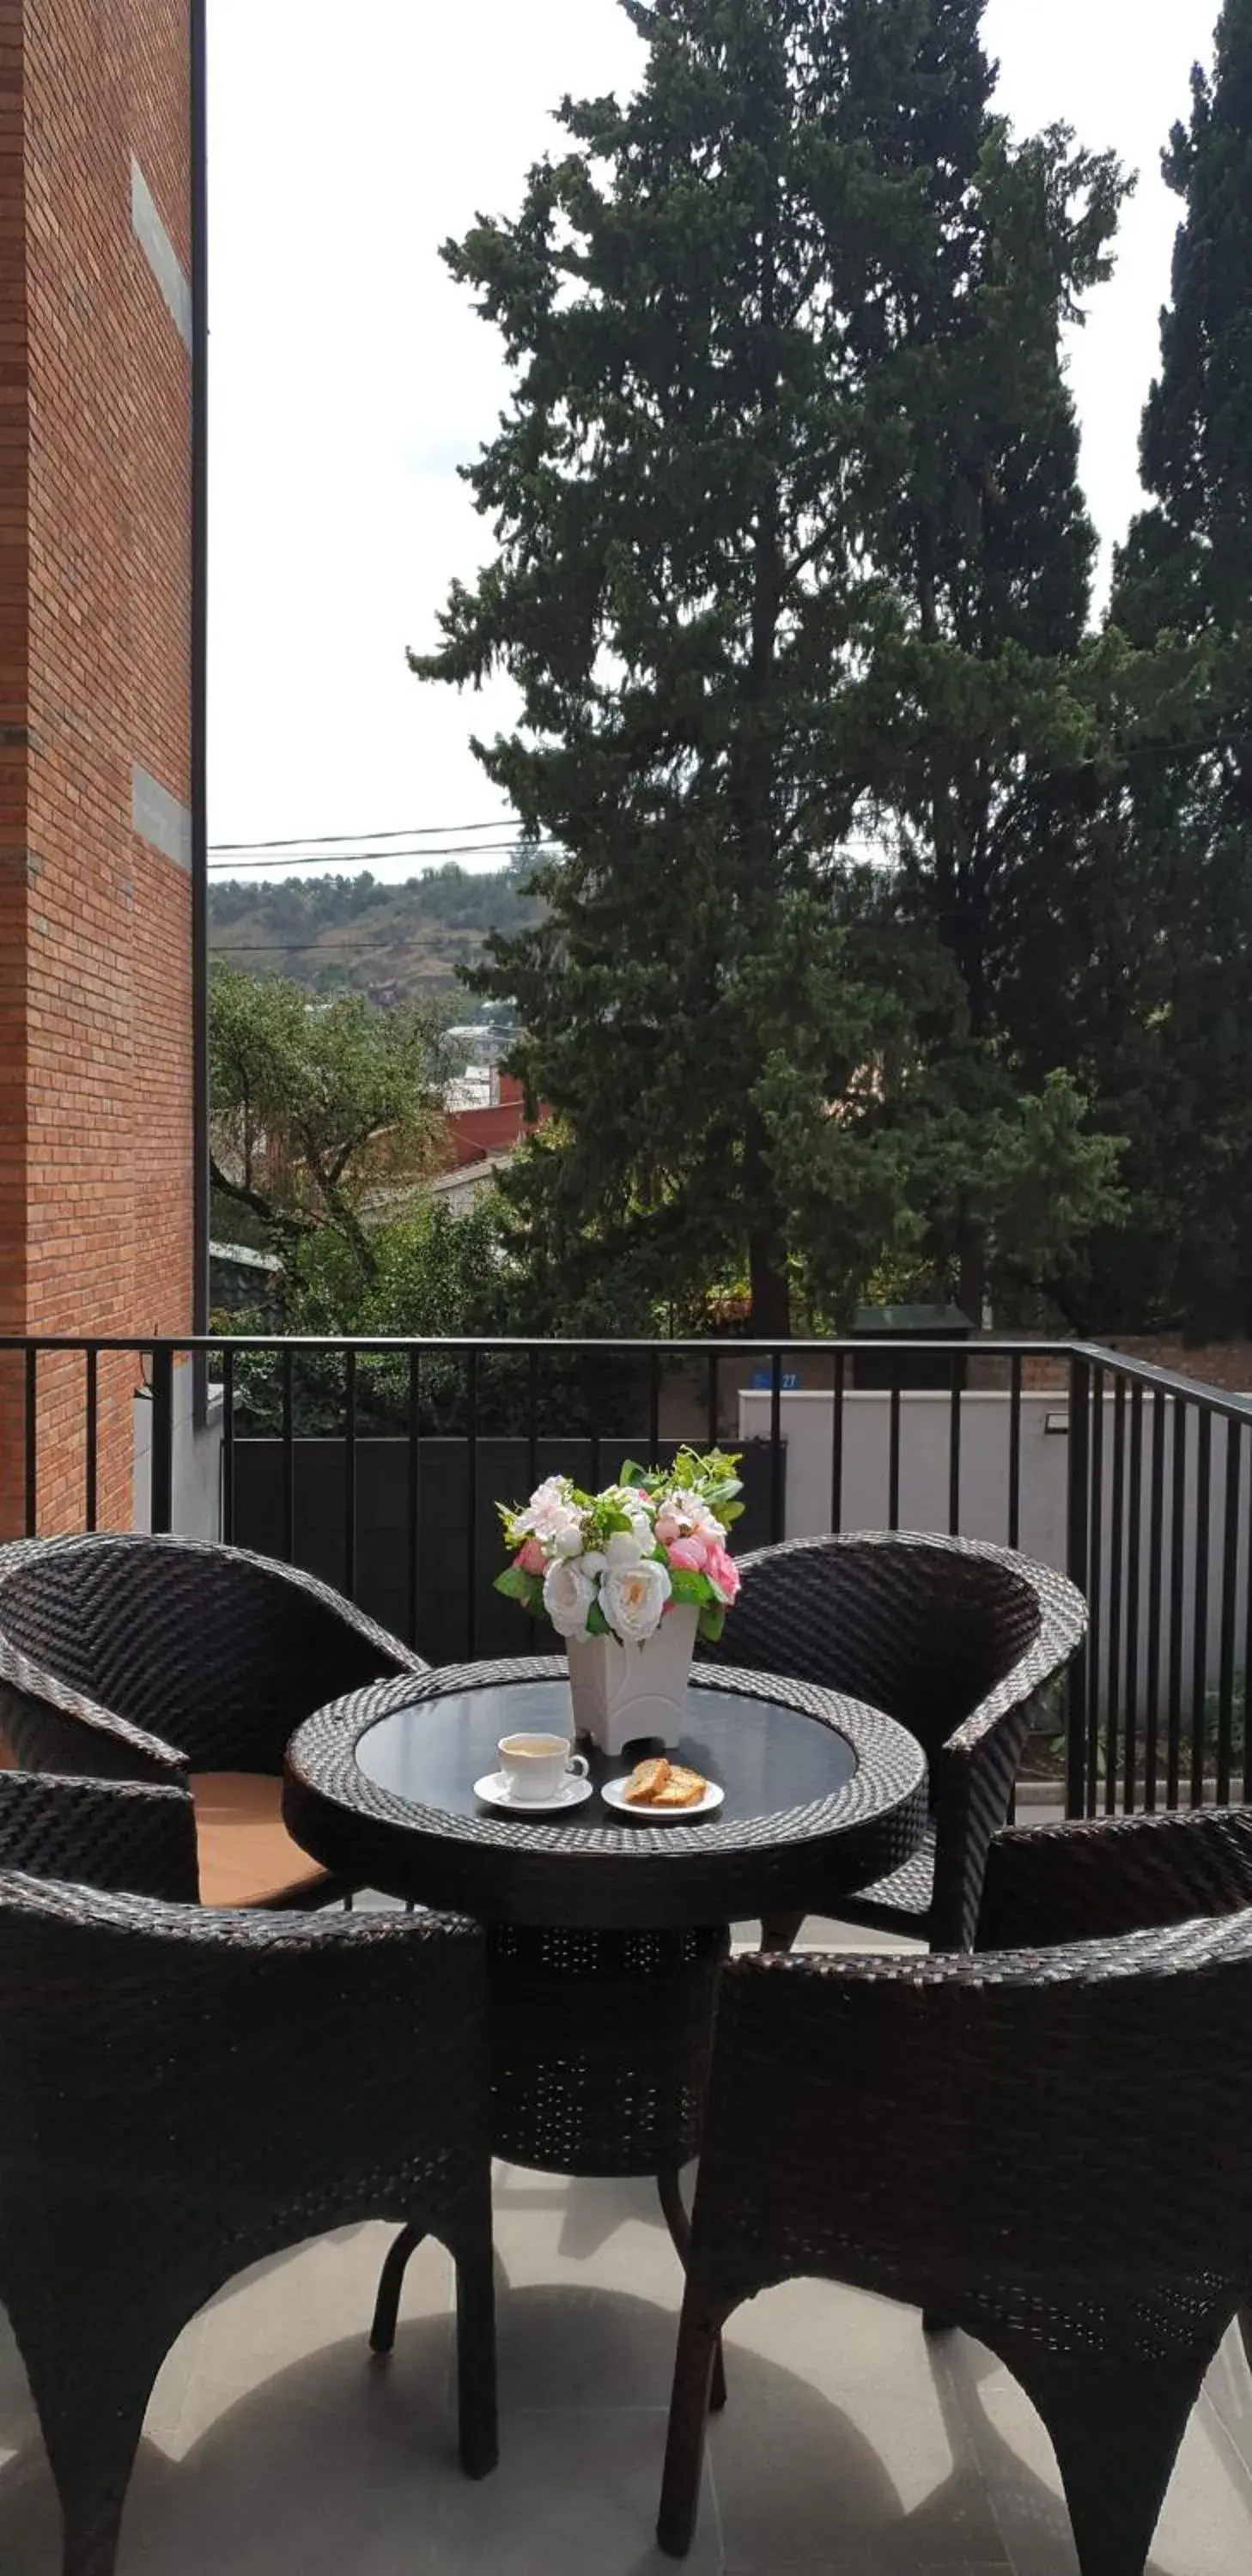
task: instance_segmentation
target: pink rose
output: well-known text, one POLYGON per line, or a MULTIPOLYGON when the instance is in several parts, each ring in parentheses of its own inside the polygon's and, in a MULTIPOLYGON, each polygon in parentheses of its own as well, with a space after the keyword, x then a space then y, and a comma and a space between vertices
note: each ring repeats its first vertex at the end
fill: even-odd
POLYGON ((538 1538, 532 1535, 527 1540, 515 1559, 515 1564, 518 1569, 531 1576, 542 1577, 547 1572, 547 1559, 542 1545, 538 1538))
POLYGON ((708 1547, 703 1540, 694 1536, 677 1539, 667 1547, 670 1567, 701 1573, 707 1572, 708 1547))
POLYGON ((663 1547, 668 1548, 678 1541, 681 1535, 681 1524, 675 1516, 668 1511, 664 1511, 658 1516, 655 1533, 657 1540, 663 1547))
POLYGON ((715 1589, 727 1606, 733 1606, 741 1591, 741 1576, 737 1565, 724 1546, 716 1545, 708 1549, 705 1570, 715 1589))

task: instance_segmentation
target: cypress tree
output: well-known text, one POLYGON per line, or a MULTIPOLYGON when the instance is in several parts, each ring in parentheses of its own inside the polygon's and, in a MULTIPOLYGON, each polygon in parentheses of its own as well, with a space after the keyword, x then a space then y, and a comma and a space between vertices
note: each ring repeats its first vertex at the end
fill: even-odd
POLYGON ((532 833, 554 836, 566 855, 536 869, 546 919, 496 947, 483 987, 516 1002, 526 1031, 520 1064, 556 1116, 508 1185, 539 1253, 570 1298, 609 1273, 678 1302, 741 1261, 764 1335, 787 1332, 797 1268, 845 1287, 878 1246, 910 1244, 922 1258, 965 1250, 970 1278, 989 1232, 1037 1258, 1047 1187, 1022 1187, 1028 1144, 1042 1184, 1055 1162, 1052 1226, 1067 1239, 1107 1203, 1108 1148, 1082 1131, 1080 1104, 1063 1082, 1025 1098, 1006 1044, 995 984, 1003 878, 1033 768, 1069 752, 1084 722, 1076 673, 1093 544, 1076 483, 1076 433, 1058 358, 1061 321, 1103 271, 1120 181, 1058 132, 1017 148, 993 113, 980 0, 622 0, 649 53, 638 96, 564 101, 566 149, 533 171, 520 215, 483 221, 446 250, 452 272, 503 336, 516 378, 511 410, 467 472, 498 552, 473 587, 455 586, 422 677, 473 685, 500 666, 522 692, 522 726, 474 748, 532 833), (880 864, 870 893, 849 874, 850 840, 876 836, 880 864))

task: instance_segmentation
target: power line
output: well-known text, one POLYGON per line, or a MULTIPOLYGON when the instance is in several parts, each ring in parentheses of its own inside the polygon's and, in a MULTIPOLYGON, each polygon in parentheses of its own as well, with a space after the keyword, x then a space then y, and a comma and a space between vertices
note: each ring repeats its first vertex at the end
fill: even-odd
POLYGON ((522 825, 511 826, 508 816, 478 823, 455 823, 448 825, 403 827, 325 835, 307 835, 214 844, 210 844, 211 852, 239 852, 339 846, 364 841, 372 845, 394 840, 413 840, 446 834, 503 833, 514 827, 519 838, 523 833, 522 825))

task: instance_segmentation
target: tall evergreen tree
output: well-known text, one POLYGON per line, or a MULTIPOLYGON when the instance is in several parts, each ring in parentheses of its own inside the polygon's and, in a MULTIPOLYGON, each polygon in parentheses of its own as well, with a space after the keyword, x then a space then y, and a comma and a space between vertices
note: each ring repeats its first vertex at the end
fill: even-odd
POLYGON ((536 872, 549 911, 539 928, 498 945, 486 988, 516 999, 527 1031, 521 1065, 556 1119, 511 1186, 559 1273, 573 1283, 617 1264, 647 1291, 682 1293, 742 1256, 759 1332, 785 1333, 796 1252, 833 1281, 872 1234, 933 1246, 1013 1232, 1020 1191, 986 1203, 992 1144, 1030 1135, 1042 1177, 1056 1156, 1055 1228, 1067 1238, 1106 1202, 1107 1150, 1086 1138, 1064 1086, 1025 1100, 996 1015, 988 919, 1029 767, 1071 747, 1083 721, 1074 667, 1092 554, 1058 349, 1060 321, 1103 268, 1119 195, 1116 171, 1055 133, 1017 150, 995 116, 976 0, 621 0, 649 48, 639 97, 562 105, 570 150, 536 168, 515 222, 482 222, 445 256, 503 336, 518 379, 510 413, 467 477, 500 549, 473 589, 455 587, 423 676, 471 685, 503 665, 522 690, 523 729, 475 750, 532 832, 555 835, 568 855, 536 872), (903 878, 882 875, 876 941, 866 945, 844 858, 851 833, 868 826, 897 832, 903 878))
POLYGON ((1144 412, 1140 468, 1149 499, 1117 559, 1111 617, 1132 644, 1174 673, 1169 724, 1132 747, 1117 799, 1124 890, 1119 1005, 1105 955, 1095 948, 1092 1066, 1103 1099, 1127 1135, 1131 1224, 1122 1242, 1095 1241, 1087 1307, 1131 1325, 1181 1324, 1198 1336, 1252 1327, 1252 533, 1252 0, 1227 0, 1218 26, 1213 74, 1194 70, 1190 122, 1176 126, 1162 168, 1185 208, 1173 257, 1172 301, 1161 317, 1161 367, 1144 412), (1185 710, 1179 714, 1177 673, 1185 675, 1185 710))

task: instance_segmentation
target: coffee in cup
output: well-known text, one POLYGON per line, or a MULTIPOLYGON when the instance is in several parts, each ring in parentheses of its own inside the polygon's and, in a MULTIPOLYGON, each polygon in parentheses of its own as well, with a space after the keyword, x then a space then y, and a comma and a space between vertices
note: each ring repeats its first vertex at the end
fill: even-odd
POLYGON ((565 1780, 572 1774, 586 1778, 589 1766, 584 1758, 575 1754, 565 1737, 541 1733, 517 1733, 499 1741, 498 1750, 501 1768, 509 1786, 510 1795, 520 1804, 549 1802, 557 1797, 565 1780))

